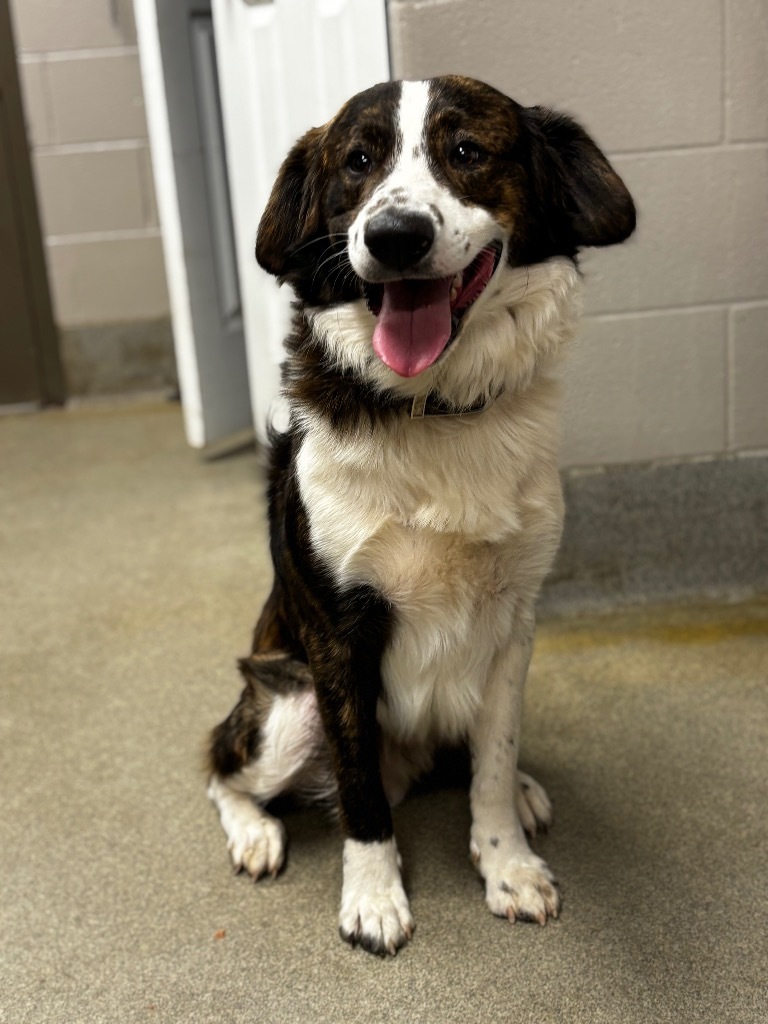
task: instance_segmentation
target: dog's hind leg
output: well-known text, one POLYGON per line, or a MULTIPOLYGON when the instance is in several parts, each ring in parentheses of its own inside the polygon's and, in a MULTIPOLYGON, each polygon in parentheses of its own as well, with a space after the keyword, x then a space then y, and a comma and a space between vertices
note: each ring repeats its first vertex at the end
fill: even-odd
POLYGON ((531 837, 536 836, 537 832, 547 832, 552 823, 552 805, 544 788, 532 777, 518 769, 517 774, 516 807, 520 821, 525 831, 531 837))
POLYGON ((322 767, 324 743, 314 690, 308 667, 284 652, 257 652, 239 663, 246 684, 238 703, 227 718, 212 731, 209 756, 211 771, 208 794, 218 810, 235 871, 245 870, 256 879, 266 874, 276 875, 284 863, 286 838, 282 823, 264 810, 264 805, 280 794, 291 790, 321 788, 328 773, 322 767))

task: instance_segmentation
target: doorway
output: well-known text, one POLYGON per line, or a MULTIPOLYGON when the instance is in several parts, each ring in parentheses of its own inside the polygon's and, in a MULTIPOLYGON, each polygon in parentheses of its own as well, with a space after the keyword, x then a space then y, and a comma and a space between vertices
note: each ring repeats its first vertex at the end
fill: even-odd
POLYGON ((281 289, 258 267, 253 252, 259 220, 281 162, 291 145, 313 124, 324 124, 350 95, 389 77, 386 0, 134 0, 158 205, 160 213, 186 431, 190 445, 206 449, 248 429, 264 441, 279 390, 282 344, 292 316, 290 287, 281 289))

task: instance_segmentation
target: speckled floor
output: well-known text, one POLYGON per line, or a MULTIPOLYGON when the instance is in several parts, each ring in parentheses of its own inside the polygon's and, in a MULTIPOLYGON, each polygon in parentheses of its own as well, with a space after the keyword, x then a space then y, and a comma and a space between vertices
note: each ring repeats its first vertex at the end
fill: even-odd
POLYGON ((451 786, 411 798, 397 812, 396 823, 417 925, 413 943, 391 962, 343 946, 336 934, 341 840, 317 813, 290 813, 291 858, 281 878, 256 885, 230 874, 222 832, 204 793, 201 752, 206 731, 229 708, 239 689, 233 658, 247 648, 252 622, 269 583, 259 472, 252 452, 206 464, 185 446, 177 407, 153 404, 0 418, 0 784, 2 791, 0 830, 0 1020, 13 1024, 89 1022, 367 1022, 479 1022, 648 1024, 652 1022, 759 1022, 768 1020, 768 768, 768 603, 664 607, 587 619, 549 620, 540 629, 526 704, 523 765, 546 786, 556 805, 556 825, 535 844, 563 883, 564 914, 545 929, 491 918, 467 856, 466 794, 451 786))

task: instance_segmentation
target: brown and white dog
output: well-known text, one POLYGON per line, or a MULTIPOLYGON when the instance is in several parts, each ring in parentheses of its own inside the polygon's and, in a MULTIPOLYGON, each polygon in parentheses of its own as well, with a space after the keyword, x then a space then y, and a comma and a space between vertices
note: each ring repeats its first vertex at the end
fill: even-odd
POLYGON ((255 629, 252 653, 240 663, 246 686, 236 707, 211 735, 209 795, 218 808, 233 863, 255 877, 279 872, 285 856, 285 828, 263 808, 277 795, 289 791, 337 797, 345 840, 340 926, 342 937, 375 953, 396 952, 414 931, 389 811, 441 745, 468 741, 472 761, 470 850, 493 914, 543 923, 560 912, 560 892, 547 864, 530 850, 525 834, 550 821, 550 804, 542 788, 517 768, 523 689, 533 641, 535 599, 559 543, 563 510, 556 455, 557 358, 576 326, 580 305, 579 249, 623 242, 635 228, 635 209, 627 189, 590 137, 571 119, 539 107, 525 108, 485 84, 454 76, 425 81, 383 83, 352 98, 332 121, 300 138, 284 162, 259 228, 256 255, 263 268, 292 286, 299 301, 282 376, 291 425, 273 438, 269 500, 274 586, 255 629))

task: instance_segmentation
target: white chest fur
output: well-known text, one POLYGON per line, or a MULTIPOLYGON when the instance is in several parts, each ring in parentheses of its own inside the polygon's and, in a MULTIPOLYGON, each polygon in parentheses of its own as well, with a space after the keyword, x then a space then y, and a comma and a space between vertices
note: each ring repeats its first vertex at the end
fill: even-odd
POLYGON ((522 397, 503 395, 493 407, 472 420, 401 420, 383 435, 378 428, 343 441, 325 425, 315 422, 304 440, 298 459, 299 486, 309 516, 312 544, 342 587, 368 583, 394 605, 397 626, 382 666, 388 728, 401 739, 433 734, 454 738, 464 731, 480 699, 492 660, 507 643, 519 611, 530 606, 553 557, 560 531, 562 508, 553 448, 554 384, 542 379, 522 397))
MULTIPOLYGON (((340 435, 308 410, 296 410, 307 432, 298 457, 298 482, 309 518, 312 543, 340 586, 371 585, 393 603, 396 630, 381 667, 386 696, 385 724, 398 738, 456 737, 465 730, 481 697, 493 661, 508 642, 520 617, 529 611, 554 557, 562 526, 562 501, 557 470, 557 387, 551 372, 561 344, 572 336, 579 310, 579 279, 572 262, 559 259, 530 268, 500 268, 498 279, 479 300, 456 345, 439 364, 435 382, 458 403, 469 404, 480 393, 506 389, 489 409, 474 417, 412 420, 404 416, 386 425, 340 435)), ((371 353, 372 316, 359 303, 309 314, 315 330, 321 333, 332 359, 377 386, 400 389, 401 384, 371 353)))

